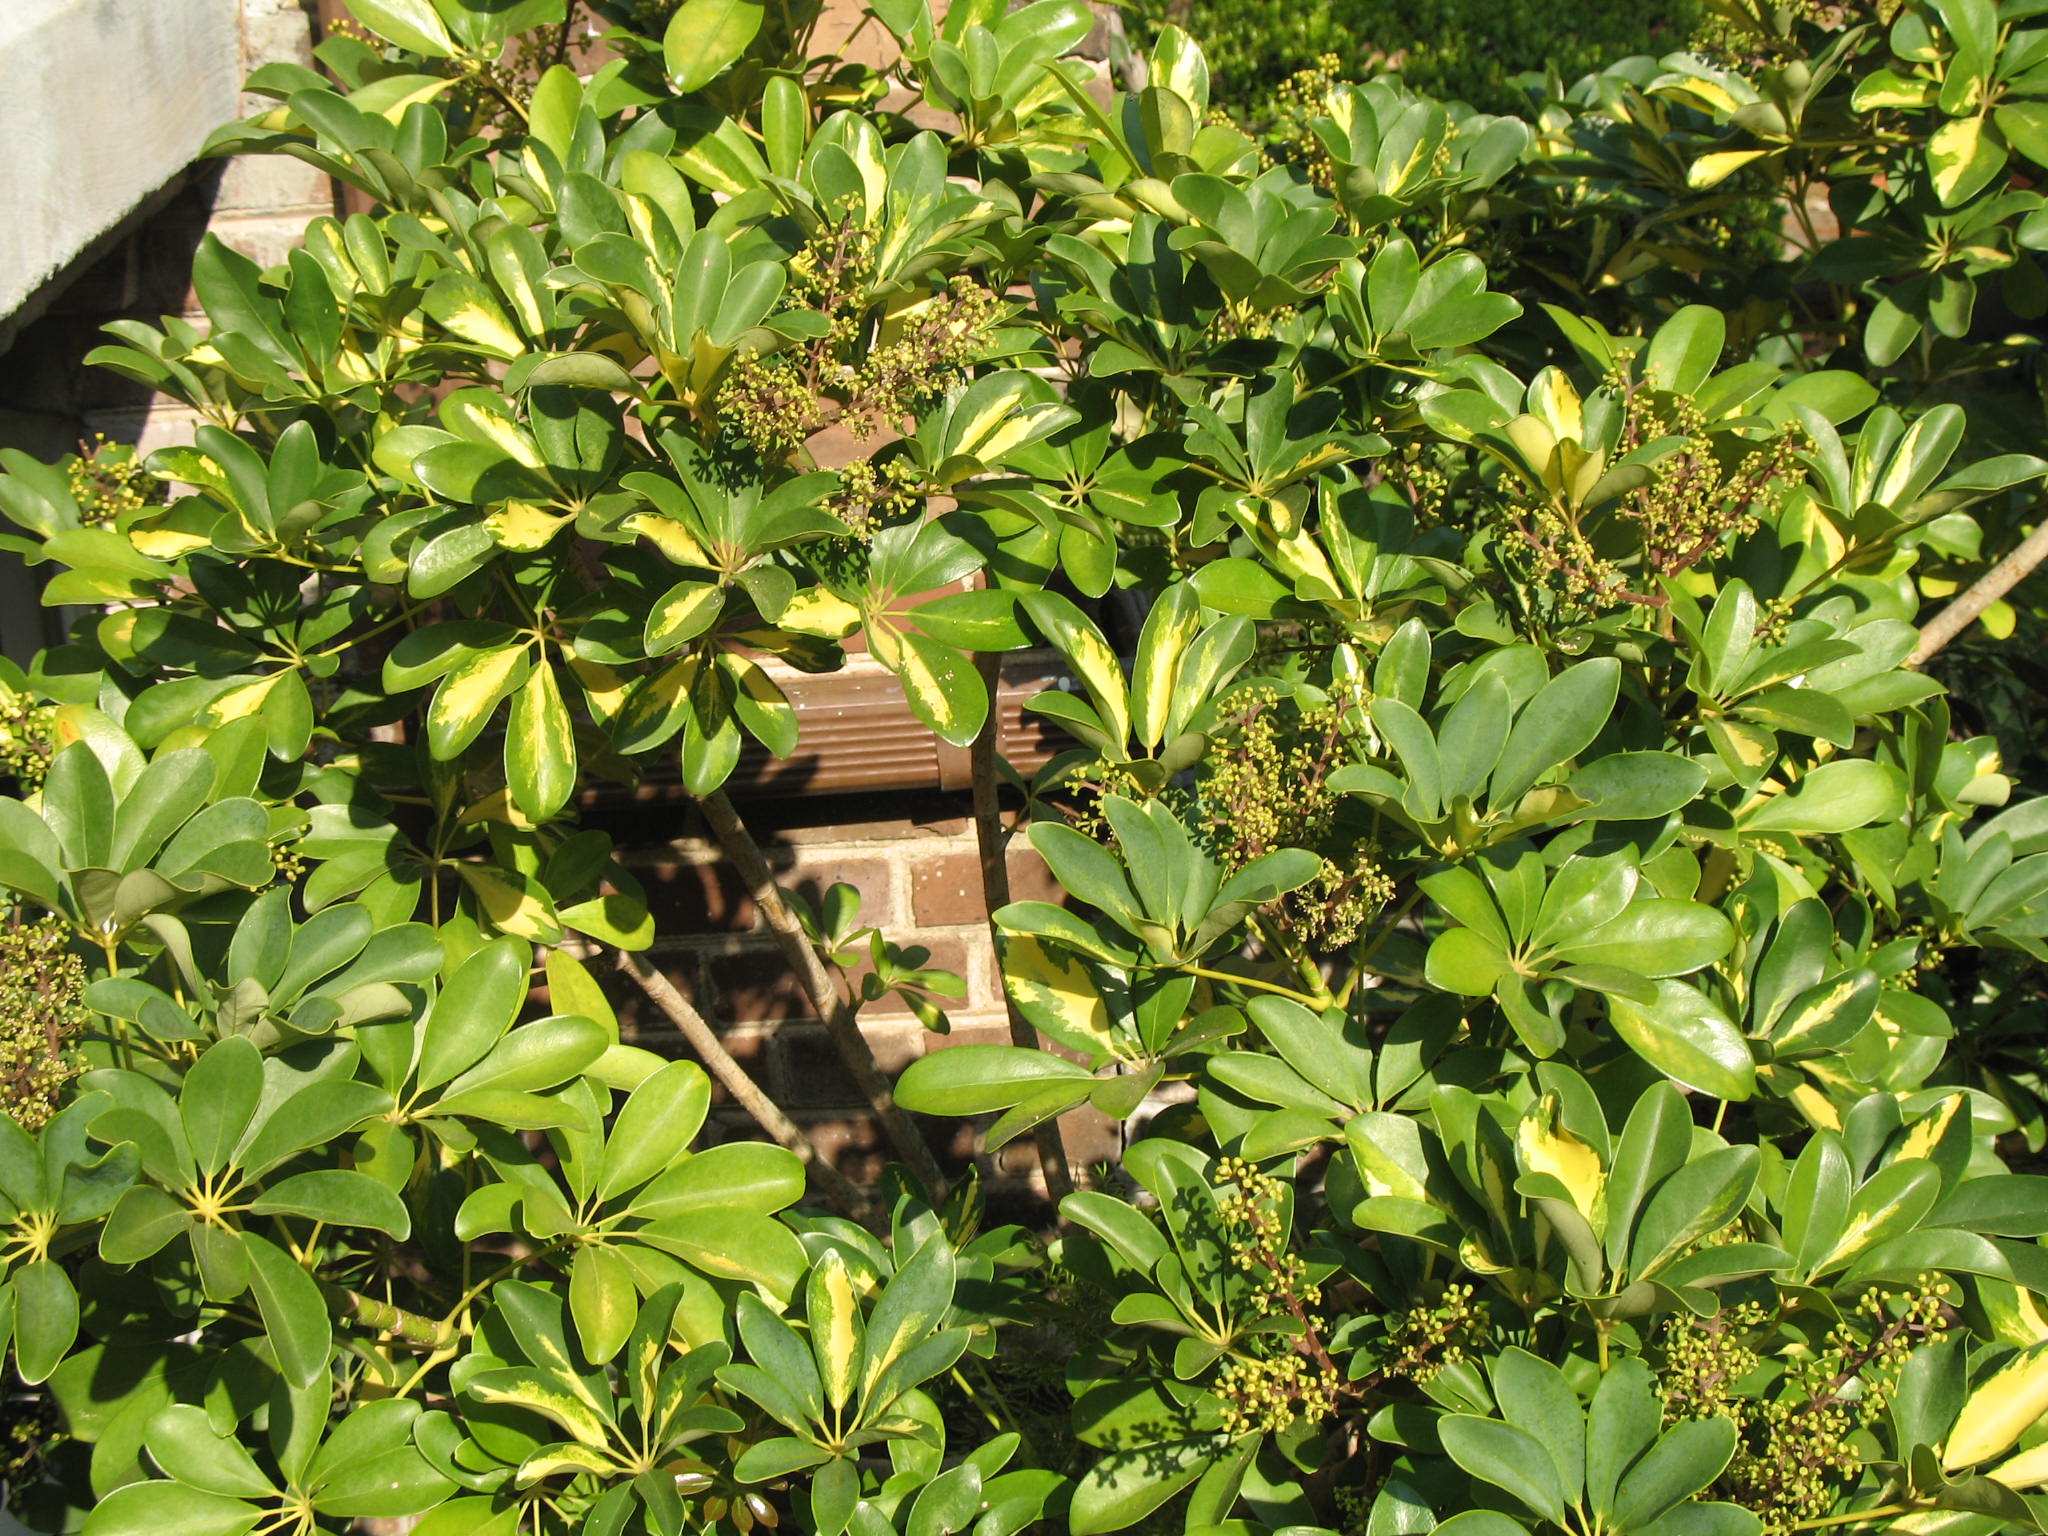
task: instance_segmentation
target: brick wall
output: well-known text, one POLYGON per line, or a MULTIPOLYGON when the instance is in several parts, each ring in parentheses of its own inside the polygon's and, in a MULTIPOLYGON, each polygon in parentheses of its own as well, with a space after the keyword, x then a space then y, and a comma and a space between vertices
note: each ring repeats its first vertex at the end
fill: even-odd
MULTIPOLYGON (((815 903, 832 884, 845 881, 862 894, 862 918, 897 943, 928 948, 932 965, 953 971, 966 982, 966 997, 947 1004, 950 1034, 931 1034, 892 993, 859 1013, 862 1029, 881 1066, 893 1076, 926 1051, 963 1043, 1008 1043, 1010 1036, 981 895, 978 853, 966 796, 933 791, 882 796, 811 798, 740 806, 782 883, 815 903)), ((870 1182, 892 1156, 811 1007, 792 978, 743 883, 692 810, 664 810, 671 826, 611 827, 647 893, 659 936, 651 956, 717 1029, 734 1055, 851 1179, 870 1182)), ((1044 1217, 1044 1190, 1031 1141, 1026 1137, 981 1163, 992 1211, 1008 1220, 1044 1217)), ((626 1039, 665 1054, 688 1054, 668 1022, 625 980, 613 991, 626 1039)), ((1117 1150, 1117 1127, 1085 1109, 1066 1116, 1061 1131, 1077 1178, 1117 1150)), ((1017 842, 1009 855, 1013 899, 1060 899, 1060 892, 1037 855, 1017 842)), ((928 1121, 921 1126, 948 1170, 964 1168, 977 1157, 977 1128, 928 1121)), ((719 1093, 712 1134, 736 1138, 758 1136, 751 1122, 719 1093)))

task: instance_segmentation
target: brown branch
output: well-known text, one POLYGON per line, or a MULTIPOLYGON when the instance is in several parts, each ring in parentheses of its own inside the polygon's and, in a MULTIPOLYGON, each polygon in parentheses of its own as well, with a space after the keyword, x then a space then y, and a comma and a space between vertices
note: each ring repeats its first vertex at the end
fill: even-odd
POLYGON ((1903 665, 1917 668, 1958 636, 1976 619, 2048 558, 2048 520, 2044 520, 2027 538, 1948 605, 1920 631, 1920 640, 1903 665))
POLYGON ((922 1134, 894 1099, 893 1088, 877 1064, 851 1008, 840 995, 801 924, 785 900, 761 849, 722 789, 699 800, 728 858, 737 868, 774 935, 779 948, 797 976, 841 1058, 894 1146, 935 1203, 943 1195, 946 1180, 922 1134))
POLYGON ((804 1162, 808 1173, 830 1199, 849 1215, 864 1221, 875 1213, 875 1202, 847 1179, 809 1138, 759 1087, 728 1051, 708 1022, 661 972, 640 955, 622 950, 618 952, 617 967, 635 980, 647 996, 680 1031, 707 1068, 766 1133, 804 1162))
MULTIPOLYGON (((1010 902, 1004 831, 1001 822, 997 780, 997 746, 1000 724, 998 704, 999 660, 993 653, 980 653, 975 660, 989 699, 989 714, 971 746, 970 760, 974 818, 982 888, 992 948, 997 937, 993 913, 1010 902)), ((1056 1118, 1038 1123, 1032 1134, 1047 1192, 1056 1207, 1073 1189, 1072 1175, 1056 1118)), ((1046 1049, 1034 1028, 1023 1016, 1004 985, 1003 992, 1011 1038, 1016 1046, 1038 1051, 1046 1049)))

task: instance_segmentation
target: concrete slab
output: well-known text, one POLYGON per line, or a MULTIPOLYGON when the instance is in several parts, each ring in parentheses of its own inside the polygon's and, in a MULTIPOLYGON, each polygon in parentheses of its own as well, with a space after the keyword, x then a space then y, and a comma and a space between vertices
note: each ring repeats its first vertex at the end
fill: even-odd
POLYGON ((5 59, 7 84, 0 92, 0 143, 8 147, 0 168, 0 315, 12 313, 43 283, 188 164, 211 129, 236 116, 243 57, 238 0, 10 0, 0 7, 0 59, 5 59))

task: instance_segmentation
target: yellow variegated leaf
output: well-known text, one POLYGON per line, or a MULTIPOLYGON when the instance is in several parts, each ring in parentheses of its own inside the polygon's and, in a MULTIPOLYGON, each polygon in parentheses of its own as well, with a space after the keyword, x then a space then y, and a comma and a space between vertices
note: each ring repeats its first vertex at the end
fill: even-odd
POLYGON ((1095 626, 1070 603, 1034 594, 1024 604, 1032 619, 1069 661, 1088 693, 1112 740, 1120 746, 1130 737, 1128 696, 1122 669, 1113 650, 1095 626))
POLYGON ((1605 1173, 1595 1149, 1557 1123, 1558 1106, 1554 1095, 1546 1095, 1541 1104, 1522 1118, 1517 1133, 1517 1145, 1524 1165, 1530 1172, 1551 1175, 1566 1188, 1573 1205, 1597 1232, 1604 1235, 1605 1221, 1604 1187, 1605 1173))
POLYGON ((489 405, 497 403, 496 397, 479 390, 463 390, 452 395, 439 407, 442 425, 464 439, 498 448, 517 463, 532 469, 543 469, 545 460, 537 445, 522 427, 489 405))
POLYGON ((1964 1110, 1966 1103, 1964 1095, 1957 1093, 1945 1097, 1934 1111, 1917 1122, 1911 1129, 1895 1155, 1896 1160, 1928 1157, 1959 1112, 1964 1110))
POLYGON ((217 726, 252 715, 258 711, 284 674, 276 673, 231 689, 215 698, 202 713, 202 723, 217 726))
POLYGON ((1148 751, 1158 747, 1172 710, 1173 697, 1185 652, 1201 626, 1200 604, 1192 600, 1192 591, 1183 584, 1174 588, 1152 608, 1141 637, 1131 686, 1131 710, 1137 739, 1148 751))
POLYGON ((536 824, 521 812, 511 798, 509 791, 501 788, 463 808, 458 815, 458 823, 464 826, 497 823, 521 830, 532 830, 536 824))
POLYGON ((647 538, 674 563, 709 568, 713 562, 696 539, 679 521, 654 513, 641 513, 625 519, 624 527, 647 538))
POLYGON ((2048 1410, 2048 1344, 2028 1349, 1977 1387, 1964 1405, 1948 1437, 1941 1465, 1950 1471, 1980 1463, 2004 1452, 2048 1410))
POLYGON ((578 760, 572 722, 560 692, 553 668, 544 664, 535 667, 513 698, 504 746, 508 788, 520 809, 536 822, 545 821, 559 811, 576 784, 578 760))
POLYGON ((140 553, 155 559, 174 560, 195 549, 210 546, 211 538, 170 528, 130 530, 129 541, 140 553))
POLYGON ((1557 436, 1550 426, 1534 415, 1523 414, 1509 421, 1503 430, 1523 464, 1542 483, 1548 483, 1557 445, 1557 436))
POLYGON ((1073 1047, 1104 1055, 1114 1055, 1116 1046, 1107 1006, 1087 969, 1076 958, 1051 951, 1035 937, 1014 934, 1002 940, 1002 977, 1006 990, 1024 1017, 1040 1030, 1073 1047))
MULTIPOLYGON (((610 1436, 602 1415, 573 1382, 532 1368, 484 1371, 474 1377, 466 1391, 484 1403, 501 1403, 521 1407, 545 1417, 570 1434, 580 1445, 602 1452, 610 1445, 610 1436)), ((560 1455, 566 1447, 548 1447, 548 1454, 560 1455)))
POLYGON ((845 1259, 837 1249, 829 1249, 814 1267, 808 1283, 807 1316, 812 1346, 829 1405, 837 1411, 849 1401, 857 1385, 863 1344, 859 1302, 845 1259))
POLYGON ((1975 1282, 1977 1302, 1990 1324, 1992 1336, 2006 1343, 2032 1345, 2048 1341, 2048 1318, 2035 1295, 2024 1287, 1981 1275, 1975 1282))
POLYGON ((1989 135, 1984 119, 1971 117, 1952 120, 1937 130, 1928 142, 1927 158, 1933 184, 1943 206, 1952 206, 1981 189, 2007 158, 2005 149, 1989 135))
MULTIPOLYGON (((874 650, 878 660, 896 672, 915 714, 941 738, 956 745, 967 745, 978 733, 989 708, 988 691, 972 663, 963 653, 920 633, 905 633, 895 636, 895 658, 893 663, 878 644, 874 650)), ((873 633, 884 633, 879 626, 873 633)))
POLYGON ((1567 501, 1574 506, 1583 506, 1607 472, 1606 455, 1596 452, 1589 452, 1576 442, 1562 442, 1559 446, 1560 460, 1566 470, 1565 493, 1567 501))
POLYGON ((712 582, 685 581, 673 587, 656 601, 647 619, 644 638, 649 655, 659 655, 676 648, 702 634, 714 624, 723 608, 725 593, 722 585, 712 582))
POLYGON ((545 546, 563 526, 572 520, 573 514, 557 513, 528 503, 509 503, 485 519, 486 526, 500 545, 509 550, 525 552, 537 550, 545 546))
POLYGON ((525 342, 511 324, 487 286, 467 273, 450 271, 435 281, 423 301, 423 307, 445 330, 479 348, 505 358, 515 358, 525 350, 525 342))
POLYGON ((1558 440, 1580 441, 1584 436, 1582 399, 1562 369, 1547 367, 1537 374, 1528 391, 1528 409, 1548 426, 1558 440))
POLYGON ((1810 1084, 1803 1084, 1793 1090, 1789 1097, 1794 1106, 1808 1123, 1818 1129, 1840 1132, 1841 1126, 1840 1114, 1822 1091, 1810 1084))
POLYGON ((777 621, 777 627, 791 632, 835 640, 844 638, 860 627, 861 613, 858 608, 822 587, 814 587, 799 593, 790 601, 777 621))
POLYGON ((1693 97, 1705 105, 1709 111, 1722 115, 1732 114, 1743 105, 1730 91, 1717 82, 1695 76, 1689 76, 1674 84, 1673 89, 1693 97))
POLYGON ((2019 1491, 2035 1488, 2048 1482, 2048 1442, 2043 1442, 2023 1452, 1997 1467, 1988 1469, 1986 1475, 2007 1487, 2019 1491))
POLYGON ((477 653, 450 672, 439 685, 427 712, 427 739, 430 751, 437 760, 446 761, 461 753, 480 732, 501 701, 520 685, 532 660, 526 645, 508 645, 477 653))
POLYGON ((523 878, 496 866, 463 862, 455 867, 489 920, 504 933, 542 943, 559 943, 563 932, 547 904, 541 900, 523 878))
POLYGON ((414 74, 390 76, 374 81, 350 94, 348 103, 360 111, 376 113, 394 126, 399 125, 409 107, 416 103, 429 102, 456 83, 451 77, 414 74))
POLYGON ((520 1466, 516 1475, 517 1486, 529 1487, 552 1476, 590 1472, 606 1478, 617 1478, 630 1469, 623 1469, 609 1457, 594 1449, 560 1444, 529 1456, 520 1466))
POLYGON ((1426 1181, 1426 1159, 1416 1122, 1380 1112, 1368 1112, 1357 1115, 1345 1125, 1345 1138, 1369 1197, 1390 1196, 1432 1205, 1426 1181))
POLYGON ((1737 171, 1768 153, 1765 149, 1715 152, 1702 156, 1688 168, 1687 185, 1694 190, 1703 190, 1715 186, 1737 171))
POLYGON ((609 665, 573 655, 569 658, 569 667, 582 687, 588 707, 599 721, 608 721, 614 717, 624 700, 631 681, 609 665))

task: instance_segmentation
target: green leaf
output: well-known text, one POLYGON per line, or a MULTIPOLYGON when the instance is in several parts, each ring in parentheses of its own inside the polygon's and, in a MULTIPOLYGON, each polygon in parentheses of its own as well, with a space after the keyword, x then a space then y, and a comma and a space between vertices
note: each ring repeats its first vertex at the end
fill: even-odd
POLYGON ((637 1086, 622 1107, 607 1140, 602 1171, 597 1184, 598 1199, 607 1200, 646 1183, 682 1158, 704 1121, 711 1099, 711 1083, 702 1068, 691 1062, 672 1062, 637 1086))
POLYGON ((1754 1146, 1724 1147, 1693 1159, 1662 1182, 1651 1196, 1637 1225, 1630 1252, 1630 1274, 1637 1279, 1650 1278, 1693 1243, 1726 1225, 1741 1210, 1755 1182, 1759 1158, 1754 1146))
POLYGON ((145 866, 173 833, 203 807, 214 785, 217 770, 210 756, 196 748, 160 753, 121 798, 108 855, 109 867, 123 872, 145 866))
POLYGON ((1098 1459, 1074 1486, 1068 1521, 1070 1536, 1098 1536, 1134 1525, 1199 1477, 1222 1446, 1218 1439, 1203 1437, 1143 1446, 1137 1449, 1112 1451, 1098 1459))
POLYGON ((1560 1369, 1517 1347, 1504 1350, 1493 1366, 1491 1378, 1497 1402, 1508 1421, 1543 1443, 1551 1456, 1565 1503, 1578 1504, 1585 1481, 1586 1436, 1578 1401, 1560 1369))
POLYGON ((608 1362, 622 1348, 637 1319, 638 1301, 631 1268, 619 1254, 600 1243, 581 1246, 570 1266, 568 1303, 585 1355, 594 1363, 608 1362))
POLYGON ((1458 1413, 1445 1416, 1437 1425, 1444 1449, 1467 1473, 1504 1490, 1544 1518, 1562 1526, 1565 1514, 1557 1467, 1543 1443, 1514 1425, 1470 1414, 1458 1413))
POLYGON ((685 1216, 656 1221, 638 1230, 635 1237, 679 1258, 708 1275, 760 1285, 786 1305, 808 1268, 809 1259, 795 1235, 774 1219, 749 1210, 715 1206, 685 1216))
POLYGON ((1906 810, 1906 789, 1896 769, 1866 758, 1838 758, 1812 769, 1790 792, 1771 796, 1737 822, 1745 833, 1769 831, 1803 834, 1837 833, 1895 819, 1906 810))
POLYGON ((1689 395, 1696 393, 1713 372, 1726 341, 1726 325, 1720 310, 1704 305, 1689 305, 1675 312, 1653 335, 1643 354, 1643 375, 1653 388, 1689 395))
POLYGON ((269 1241, 246 1231, 239 1236, 249 1258, 250 1282, 281 1372, 295 1386, 309 1386, 325 1370, 332 1345, 332 1331, 324 1300, 316 1282, 296 1261, 269 1241))
POLYGON ((1444 1533, 1448 1536, 1528 1536, 1526 1528, 1519 1522, 1504 1514, 1490 1510, 1469 1510, 1458 1513, 1432 1527, 1432 1533, 1444 1533))
POLYGON ((99 1253, 110 1264, 131 1264, 149 1258, 191 1227, 193 1218, 186 1207, 161 1190, 149 1185, 137 1185, 124 1192, 113 1208, 99 1234, 99 1253))
POLYGON ((1705 766, 1696 760, 1668 751, 1631 751, 1612 754, 1592 760, 1573 775, 1568 787, 1592 804, 1590 813, 1605 821, 1646 820, 1662 817, 1691 803, 1703 792, 1709 775, 1705 766))
POLYGON ((1614 1361, 1594 1392, 1585 1422, 1586 1446, 1586 1495, 1592 1510, 1605 1521, 1612 1509, 1624 1473, 1658 1437, 1662 1409, 1652 1389, 1652 1377, 1647 1363, 1636 1356, 1614 1361))
POLYGON ((245 1536, 264 1516, 264 1509, 246 1502, 167 1481, 138 1481, 119 1488, 97 1501, 84 1527, 91 1536, 245 1536))
POLYGON ((246 1449, 230 1434, 219 1433, 203 1407, 180 1403, 162 1409, 149 1423, 145 1439, 151 1458, 162 1470, 182 1484, 224 1497, 261 1499, 275 1496, 276 1489, 246 1449))
POLYGON ((369 1176, 348 1169, 315 1169, 286 1178, 265 1190, 249 1207, 257 1215, 289 1214, 305 1217, 342 1229, 366 1228, 380 1231, 402 1241, 410 1235, 410 1214, 399 1196, 369 1176))
POLYGON ((537 1020, 507 1032, 482 1060, 449 1083, 443 1097, 450 1098, 482 1091, 536 1093, 554 1087, 575 1076, 602 1056, 611 1043, 609 1033, 595 1020, 559 1015, 537 1020))
POLYGON ((671 18, 663 36, 663 57, 672 88, 681 95, 700 90, 742 56, 760 30, 765 15, 761 0, 686 0, 671 18))
POLYGON ((1425 976, 1432 986, 1464 996, 1482 997, 1491 995, 1502 979, 1514 973, 1514 963, 1508 953, 1476 929, 1461 927, 1444 930, 1431 944, 1425 960, 1425 976))
POLYGON ((516 939, 498 939, 475 950, 455 969, 437 998, 423 1030, 415 1081, 420 1088, 432 1088, 448 1082, 480 1061, 506 1035, 524 1002, 529 983, 526 947, 516 939))
POLYGON ((1038 1090, 1058 1083, 1075 1087, 1077 1104, 1093 1085, 1093 1074, 1082 1066, 1046 1052, 993 1044, 965 1044, 932 1051, 913 1062, 898 1081, 897 1101, 911 1112, 960 1116, 1007 1109, 1038 1090))
POLYGON ((1681 1421, 1670 1428, 1624 1475, 1614 1503, 1613 1525, 1620 1530, 1641 1530, 1685 1499, 1707 1487, 1725 1469, 1736 1448, 1736 1427, 1730 1419, 1717 1417, 1681 1421))
POLYGON ((14 1268, 9 1278, 13 1299, 16 1363, 23 1381, 36 1385, 48 1379, 70 1350, 77 1337, 79 1322, 79 1297, 68 1274, 58 1264, 47 1259, 37 1259, 14 1268))
POLYGON ((179 1114, 200 1173, 211 1176, 228 1165, 256 1110, 263 1088, 263 1059, 256 1046, 246 1037, 235 1036, 215 1042, 187 1072, 179 1099, 179 1114))
POLYGON ((861 1390, 868 1393, 890 1367, 937 1328, 951 1305, 955 1282, 955 1258, 944 1233, 934 1233, 897 1269, 869 1316, 861 1375, 861 1390))
POLYGON ((1619 688, 1620 664, 1612 658, 1603 657, 1571 665, 1544 684, 1518 715, 1490 784, 1490 801, 1495 808, 1506 808, 1549 772, 1580 754, 1597 736, 1613 712, 1619 688))
POLYGON ((457 51, 456 44, 429 0, 350 0, 352 14, 369 29, 402 48, 429 58, 448 58, 457 51))
POLYGON ((1638 1055, 1680 1086, 1731 1101, 1746 1101, 1755 1091, 1756 1067, 1749 1045, 1728 1015, 1700 991, 1679 981, 1665 979, 1655 982, 1655 1001, 1643 1005, 1619 993, 1607 995, 1608 1015, 1615 1032, 1638 1055))
MULTIPOLYGON (((681 1161, 660 1174, 630 1199, 629 1207, 636 1215, 652 1219, 668 1219, 707 1209, 730 1206, 768 1216, 795 1203, 803 1197, 806 1178, 802 1160, 782 1147, 760 1142, 732 1142, 682 1157, 681 1161)), ((621 1135, 615 1127, 613 1141, 621 1135)))
POLYGON ((1555 951, 1556 959, 1575 965, 1614 967, 1655 979, 1694 972, 1726 955, 1734 944, 1734 928, 1718 910, 1692 901, 1654 898, 1632 903, 1615 918, 1560 945, 1555 951))
POLYGON ((750 1444, 733 1465, 732 1477, 743 1483, 759 1483, 799 1474, 832 1461, 833 1452, 804 1440, 784 1435, 750 1444))

